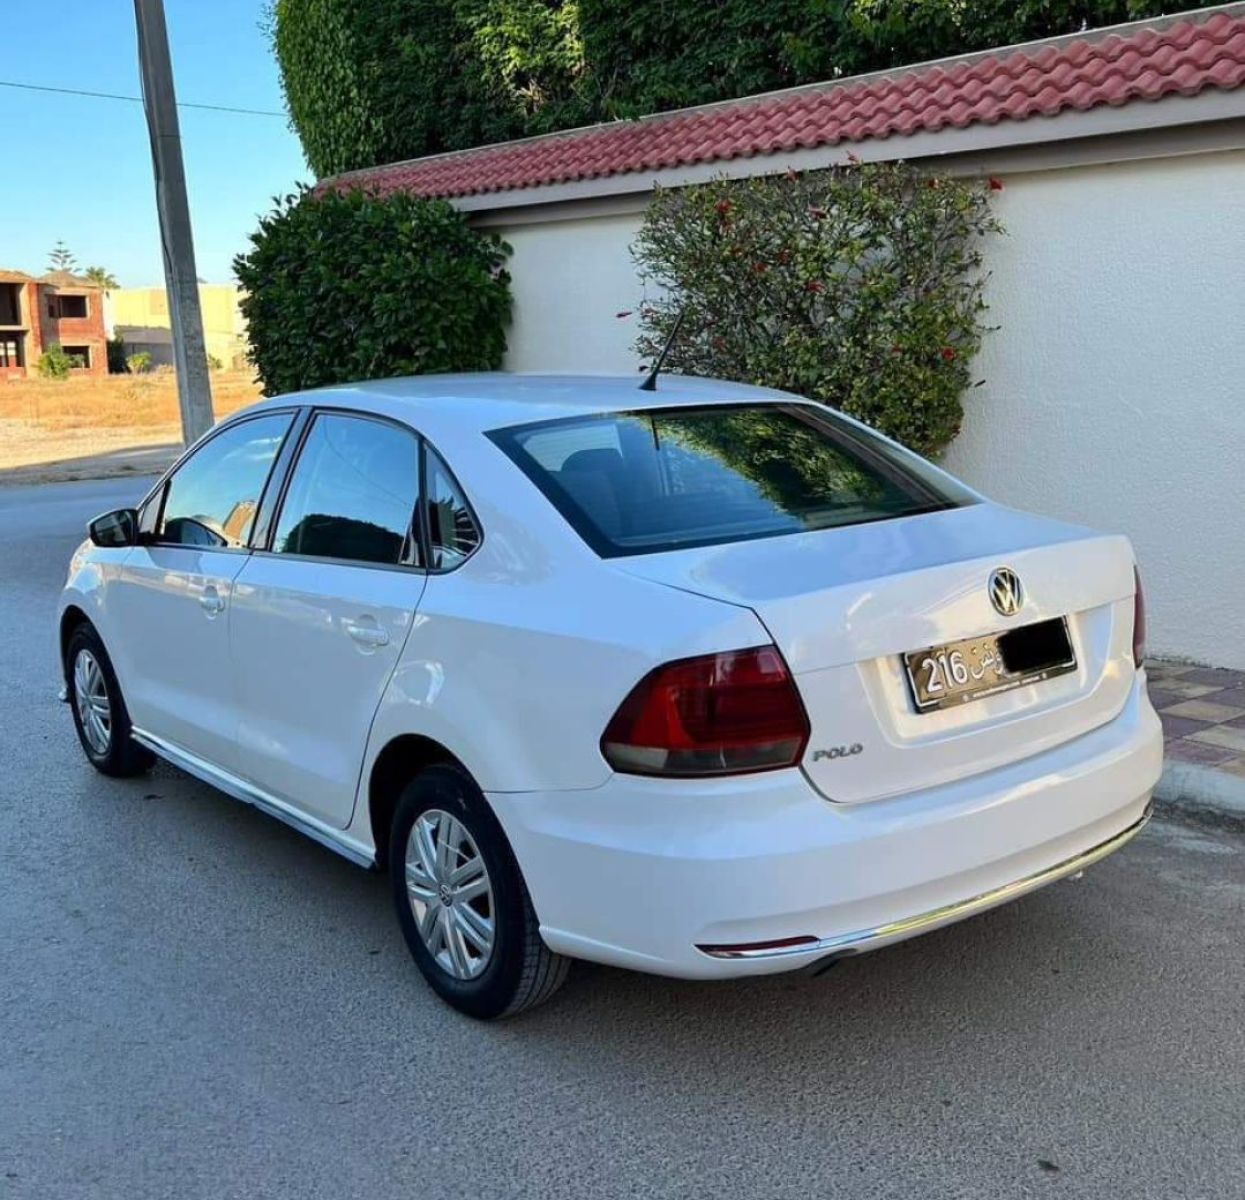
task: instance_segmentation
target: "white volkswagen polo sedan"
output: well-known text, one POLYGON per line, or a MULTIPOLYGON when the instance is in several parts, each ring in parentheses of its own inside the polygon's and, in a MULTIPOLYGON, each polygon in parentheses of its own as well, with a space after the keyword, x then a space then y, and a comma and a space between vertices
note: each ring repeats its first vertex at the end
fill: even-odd
POLYGON ((1127 842, 1144 824, 1161 763, 1161 728, 1144 691, 1141 596, 1128 540, 1004 509, 856 422, 792 395, 708 380, 666 377, 649 393, 632 379, 474 375, 391 380, 288 396, 260 403, 216 426, 175 465, 137 507, 97 517, 73 560, 59 610, 66 693, 86 757, 105 774, 133 775, 159 756, 366 866, 388 866, 399 923, 419 969, 443 999, 478 1018, 512 1014, 551 995, 575 957, 692 979, 814 968, 969 916, 1081 869, 1127 842))

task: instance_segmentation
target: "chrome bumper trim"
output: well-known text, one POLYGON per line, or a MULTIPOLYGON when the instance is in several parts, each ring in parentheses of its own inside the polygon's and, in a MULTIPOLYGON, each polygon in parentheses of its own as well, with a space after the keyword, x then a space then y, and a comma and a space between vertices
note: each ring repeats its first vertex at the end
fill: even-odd
POLYGON ((874 928, 861 930, 781 949, 705 950, 697 946, 701 953, 716 959, 745 960, 824 956, 828 953, 855 953, 871 949, 974 915, 1078 872, 1103 859, 1126 844, 1144 828, 1152 814, 1152 805, 1148 805, 1141 818, 1122 832, 1092 848, 1043 870, 984 893, 874 928))

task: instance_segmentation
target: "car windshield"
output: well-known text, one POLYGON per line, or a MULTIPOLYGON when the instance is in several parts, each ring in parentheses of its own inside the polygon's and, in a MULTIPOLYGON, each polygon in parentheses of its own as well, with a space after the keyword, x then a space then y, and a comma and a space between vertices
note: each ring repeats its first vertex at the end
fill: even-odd
POLYGON ((768 403, 671 408, 603 414, 528 424, 493 431, 489 436, 541 490, 590 546, 604 557, 641 554, 839 527, 917 514, 973 503, 976 497, 922 459, 814 405, 768 403))

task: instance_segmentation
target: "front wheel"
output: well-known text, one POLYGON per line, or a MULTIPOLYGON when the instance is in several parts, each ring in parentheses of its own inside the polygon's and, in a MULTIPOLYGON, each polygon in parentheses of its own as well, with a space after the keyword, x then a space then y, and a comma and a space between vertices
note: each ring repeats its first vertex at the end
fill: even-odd
POLYGON ((397 916, 413 958, 433 990, 455 1008, 475 1018, 490 1019, 512 1015, 546 1001, 566 979, 570 961, 548 949, 540 936, 536 915, 517 864, 502 829, 475 783, 458 767, 439 765, 421 771, 404 790, 396 808, 390 843, 390 871, 397 916))
POLYGON ((94 767, 106 775, 123 777, 137 775, 147 770, 154 760, 153 755, 133 739, 128 712, 113 667, 101 640, 92 626, 84 622, 74 629, 67 644, 65 659, 67 688, 76 730, 84 752, 94 767))

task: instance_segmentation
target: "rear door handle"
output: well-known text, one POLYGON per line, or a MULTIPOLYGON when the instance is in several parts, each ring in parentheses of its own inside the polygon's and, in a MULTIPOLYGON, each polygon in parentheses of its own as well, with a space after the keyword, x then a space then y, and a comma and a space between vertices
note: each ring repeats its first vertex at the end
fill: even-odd
POLYGON ((199 598, 200 605, 211 618, 217 615, 225 609, 225 601, 214 586, 208 585, 199 598))
POLYGON ((386 630, 376 624, 346 621, 344 627, 351 638, 360 645, 370 648, 377 648, 387 645, 390 639, 386 630))

